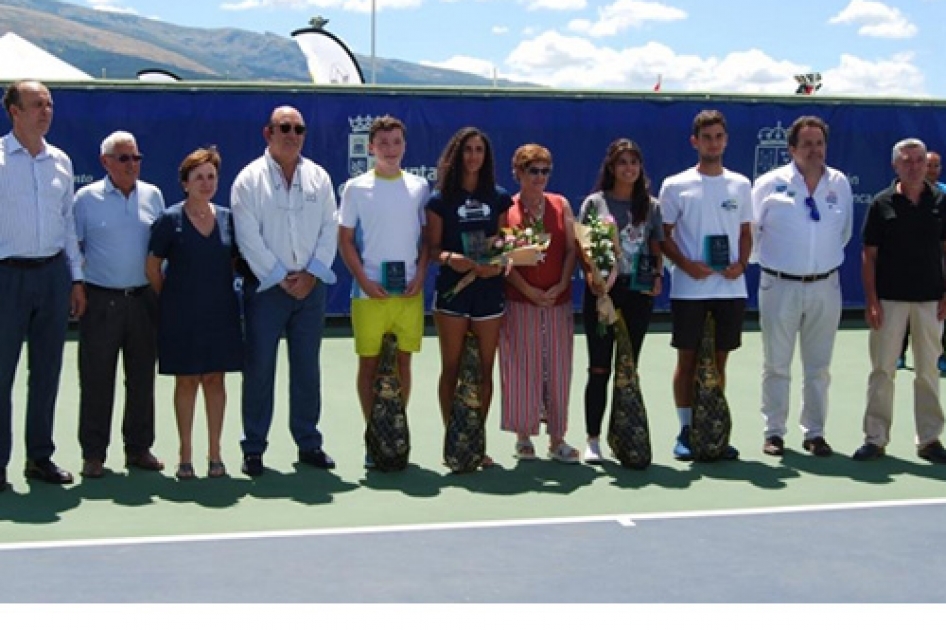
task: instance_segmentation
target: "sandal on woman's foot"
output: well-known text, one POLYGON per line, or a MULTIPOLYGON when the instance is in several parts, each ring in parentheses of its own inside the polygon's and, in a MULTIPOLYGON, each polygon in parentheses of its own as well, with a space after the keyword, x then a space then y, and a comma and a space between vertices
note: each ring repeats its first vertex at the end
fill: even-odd
POLYGON ((195 478, 195 471, 191 463, 180 463, 175 474, 176 478, 180 480, 189 480, 195 478))
POLYGON ((515 457, 520 460, 527 461, 535 460, 536 456, 534 447, 531 441, 527 439, 528 440, 521 440, 516 442, 515 447, 515 457))
POLYGON ((221 461, 214 461, 210 460, 208 467, 208 477, 217 478, 225 476, 227 472, 224 463, 221 461))
POLYGON ((575 464, 579 462, 579 452, 574 448, 563 441, 554 448, 550 447, 549 452, 549 457, 554 460, 562 463, 575 464))
POLYGON ((483 458, 481 462, 480 467, 482 469, 490 468, 495 466, 494 460, 489 456, 484 454, 483 458))

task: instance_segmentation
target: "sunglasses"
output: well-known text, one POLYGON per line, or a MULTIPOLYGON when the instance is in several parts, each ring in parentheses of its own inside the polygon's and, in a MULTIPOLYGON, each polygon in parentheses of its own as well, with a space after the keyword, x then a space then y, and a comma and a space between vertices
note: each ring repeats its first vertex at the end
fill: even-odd
POLYGON ((551 167, 545 167, 541 168, 535 167, 528 167, 527 172, 531 175, 536 176, 538 175, 547 176, 551 173, 552 169, 551 167))
POLYGON ((143 155, 139 154, 108 154, 113 158, 124 164, 130 161, 134 161, 136 163, 140 162, 143 158, 143 155))
POLYGON ((820 221, 821 217, 814 198, 810 196, 805 199, 805 204, 809 210, 809 214, 810 218, 814 221, 820 221))
POLYGON ((296 135, 304 135, 307 130, 306 126, 303 124, 298 124, 294 125, 290 123, 283 123, 276 125, 270 125, 270 129, 278 129, 284 134, 288 134, 293 131, 294 131, 296 135))

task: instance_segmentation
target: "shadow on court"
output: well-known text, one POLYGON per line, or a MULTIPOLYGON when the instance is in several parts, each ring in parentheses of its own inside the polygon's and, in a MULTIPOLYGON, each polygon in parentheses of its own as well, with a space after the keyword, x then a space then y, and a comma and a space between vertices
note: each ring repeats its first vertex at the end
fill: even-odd
POLYGON ((891 484, 897 477, 908 476, 913 478, 946 481, 946 467, 933 465, 919 459, 909 460, 894 456, 888 455, 877 460, 864 462, 855 461, 846 455, 836 454, 829 458, 818 458, 786 449, 782 461, 783 465, 801 473, 821 477, 832 477, 870 484, 891 484))

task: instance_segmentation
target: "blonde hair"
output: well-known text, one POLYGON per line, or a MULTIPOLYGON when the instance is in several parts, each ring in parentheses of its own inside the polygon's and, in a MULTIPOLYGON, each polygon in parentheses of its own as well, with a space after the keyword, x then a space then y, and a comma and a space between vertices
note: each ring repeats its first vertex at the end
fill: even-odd
POLYGON ((517 175, 525 170, 530 164, 542 161, 552 165, 552 154, 546 147, 536 144, 531 143, 523 145, 516 149, 512 158, 512 166, 514 175, 517 175))

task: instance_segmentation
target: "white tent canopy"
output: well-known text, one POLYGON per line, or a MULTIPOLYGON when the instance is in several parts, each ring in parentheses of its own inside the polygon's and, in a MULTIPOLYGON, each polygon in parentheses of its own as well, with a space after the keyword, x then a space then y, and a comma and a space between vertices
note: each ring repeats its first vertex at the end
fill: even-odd
POLYGON ((93 77, 26 40, 12 32, 8 32, 0 38, 0 81, 6 82, 21 79, 33 79, 51 81, 68 81, 73 80, 82 81, 91 80, 93 77))

